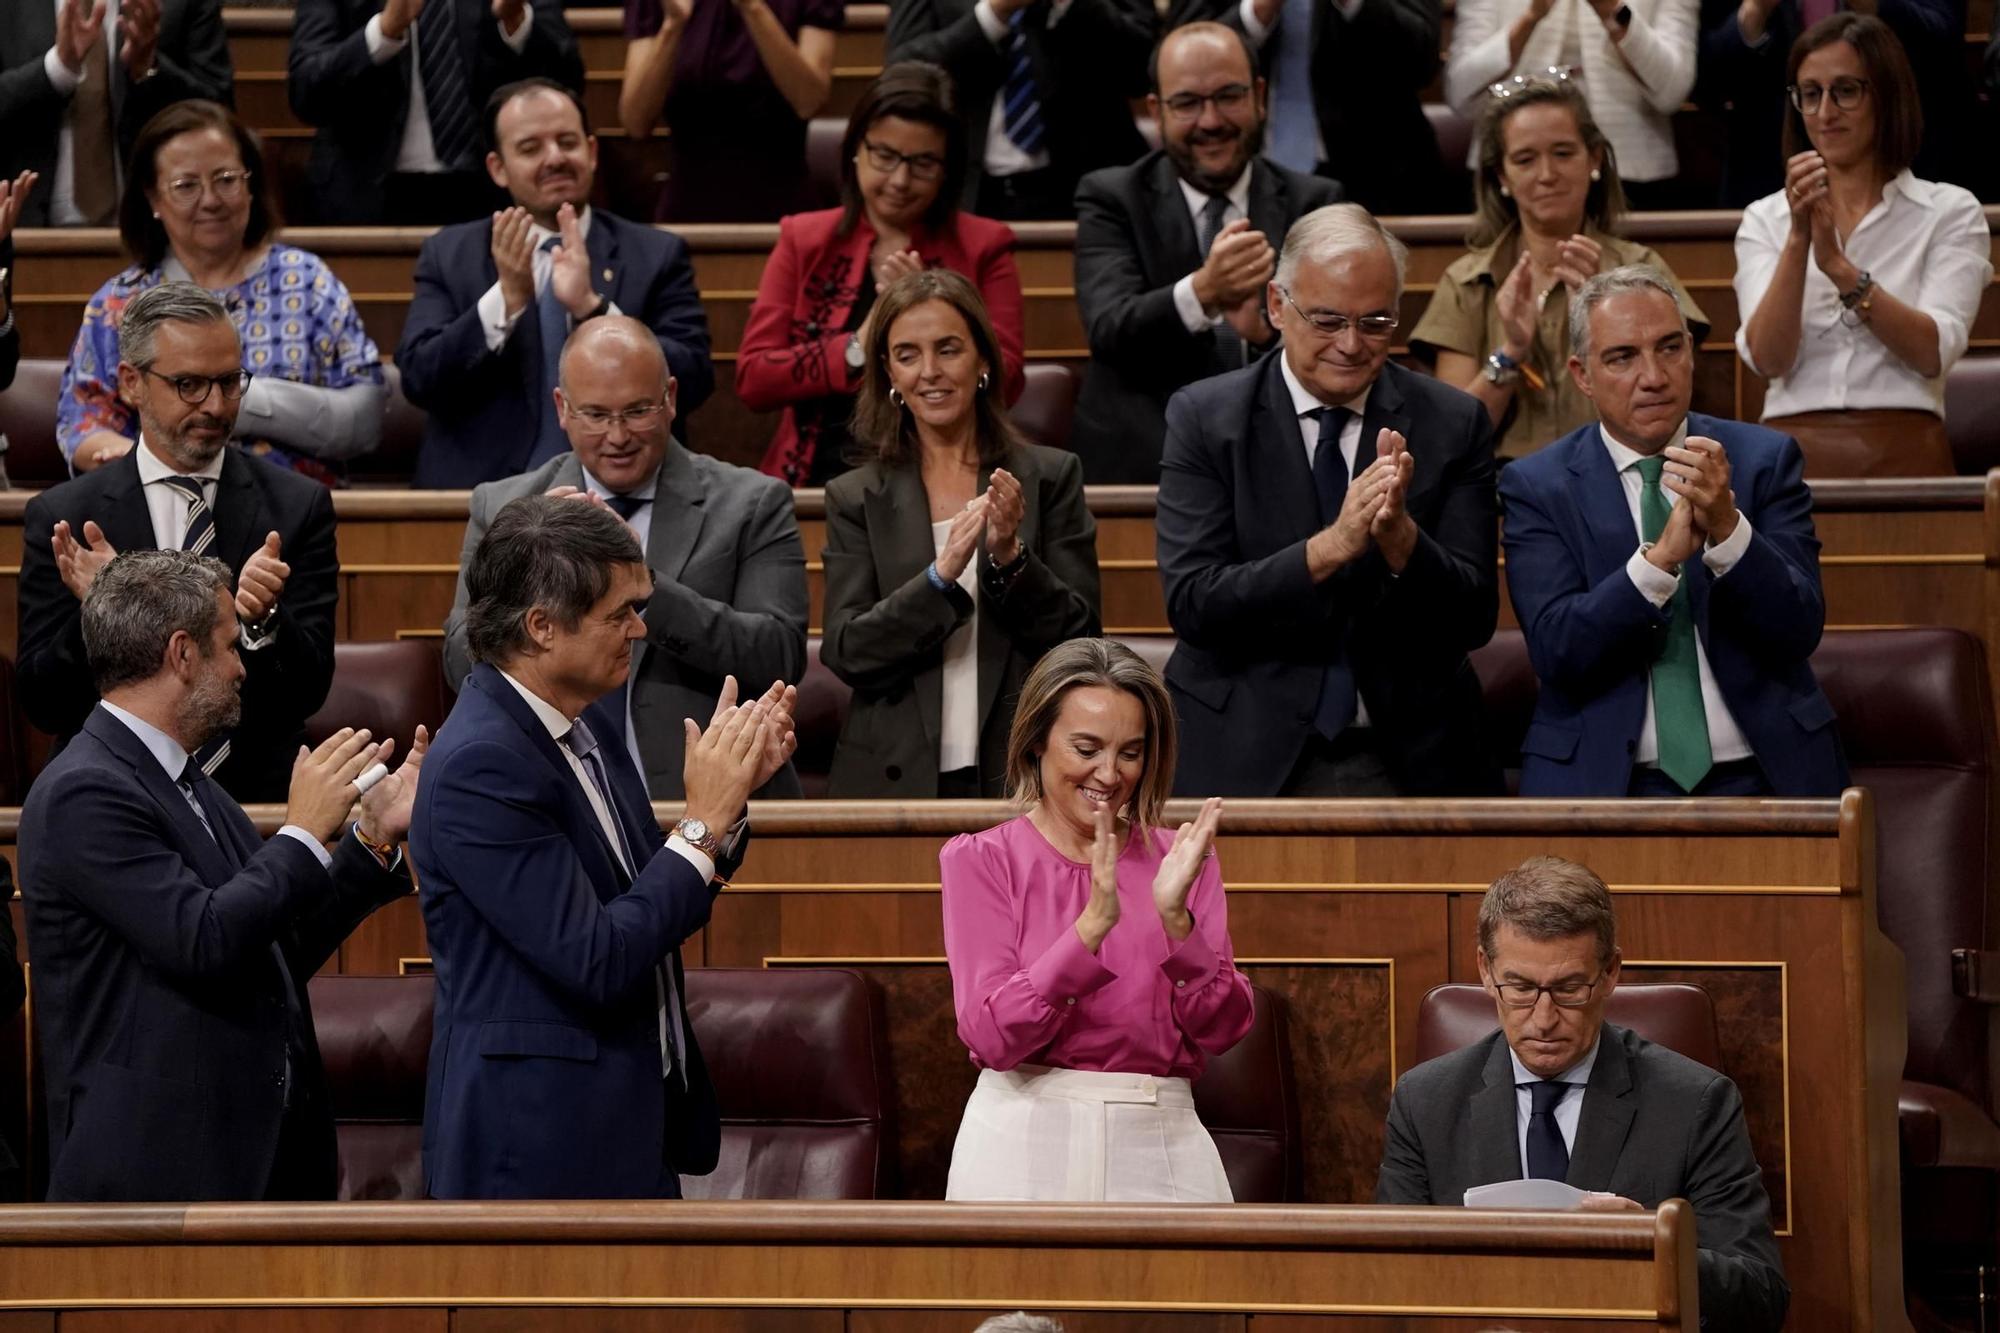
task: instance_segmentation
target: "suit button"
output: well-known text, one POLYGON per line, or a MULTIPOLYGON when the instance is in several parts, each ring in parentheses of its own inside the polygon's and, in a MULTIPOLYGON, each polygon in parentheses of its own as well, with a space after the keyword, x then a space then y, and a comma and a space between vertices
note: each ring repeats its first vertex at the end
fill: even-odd
POLYGON ((902 772, 900 766, 894 765, 886 766, 885 773, 888 780, 893 781, 901 780, 902 772))

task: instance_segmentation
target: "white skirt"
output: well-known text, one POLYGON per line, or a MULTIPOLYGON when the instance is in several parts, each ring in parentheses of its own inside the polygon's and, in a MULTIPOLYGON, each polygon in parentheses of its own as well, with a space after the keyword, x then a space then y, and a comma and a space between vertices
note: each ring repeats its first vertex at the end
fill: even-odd
POLYGON ((1215 1142, 1198 1119, 1188 1079, 1022 1065, 1010 1071, 983 1070, 966 1107, 952 1156, 946 1194, 948 1200, 987 1201, 1234 1202, 1215 1142))

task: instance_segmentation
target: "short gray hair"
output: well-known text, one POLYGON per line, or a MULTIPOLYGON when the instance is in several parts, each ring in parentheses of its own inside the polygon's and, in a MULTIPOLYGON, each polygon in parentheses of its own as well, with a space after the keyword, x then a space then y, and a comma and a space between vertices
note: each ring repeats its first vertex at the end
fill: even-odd
POLYGON ((82 605, 81 624, 87 659, 98 694, 149 679, 161 670, 166 649, 175 632, 187 632, 205 655, 220 615, 216 594, 230 594, 234 582, 228 567, 218 559, 175 550, 132 550, 118 554, 94 579, 82 605))
POLYGON ((205 324, 210 323, 232 324, 227 309, 212 293, 194 283, 169 281, 144 291, 125 306, 118 329, 119 355, 123 362, 142 368, 150 368, 155 358, 155 337, 158 327, 165 323, 205 324))
POLYGON ((465 572, 469 604, 466 616, 467 647, 473 660, 500 665, 523 652, 529 641, 523 618, 537 605, 559 624, 571 629, 610 590, 615 565, 644 563, 644 557, 630 528, 606 508, 586 500, 533 494, 517 498, 503 507, 480 541, 465 572))
POLYGON ((1684 333, 1688 331, 1686 316, 1680 305, 1678 294, 1671 282, 1654 267, 1643 264, 1630 264, 1594 275, 1583 284, 1571 299, 1568 315, 1571 353, 1578 361, 1587 362, 1591 346, 1590 317, 1596 307, 1615 296, 1645 291, 1656 291, 1665 295, 1674 305, 1684 333))
POLYGON ((1360 204, 1338 203, 1316 209, 1295 221, 1287 232, 1273 278, 1278 285, 1289 290, 1301 262, 1326 263, 1344 255, 1382 248, 1388 252, 1396 273, 1396 298, 1400 300, 1406 276, 1407 248, 1360 204))
POLYGON ((1602 879, 1588 867, 1556 856, 1533 857, 1496 879, 1482 899, 1477 920, 1478 946, 1489 962, 1494 960, 1497 930, 1506 924, 1533 941, 1541 942, 1590 933, 1599 939, 1599 964, 1608 966, 1616 950, 1616 924, 1612 899, 1602 879))
POLYGON ((1029 1314, 1023 1310, 991 1317, 979 1324, 973 1333, 1064 1333, 1063 1326, 1056 1320, 1044 1316, 1029 1314))

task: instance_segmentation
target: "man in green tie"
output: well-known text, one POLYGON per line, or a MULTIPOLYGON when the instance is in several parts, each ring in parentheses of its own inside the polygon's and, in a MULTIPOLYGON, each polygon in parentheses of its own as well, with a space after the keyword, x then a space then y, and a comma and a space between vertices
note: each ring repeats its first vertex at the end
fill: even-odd
POLYGON ((1572 298, 1570 372, 1601 418, 1507 468, 1500 479, 1509 590, 1540 685, 1536 711, 1523 742, 1521 793, 1532 797, 1835 795, 1848 781, 1831 708, 1808 664, 1825 624, 1816 540, 1797 442, 1767 428, 1690 413, 1694 349, 1669 280, 1647 266, 1628 266, 1592 277, 1572 298))

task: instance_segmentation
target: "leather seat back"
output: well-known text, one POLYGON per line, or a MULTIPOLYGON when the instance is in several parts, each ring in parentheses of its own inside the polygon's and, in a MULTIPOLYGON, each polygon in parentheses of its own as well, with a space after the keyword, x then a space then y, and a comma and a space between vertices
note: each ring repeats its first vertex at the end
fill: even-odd
POLYGON ((43 489, 69 479, 69 469, 56 442, 56 411, 66 362, 59 359, 21 359, 12 385, 0 395, 0 432, 9 440, 4 462, 11 485, 19 489, 43 489))
POLYGON ((334 645, 334 675, 326 701, 306 722, 307 743, 315 745, 345 725, 369 729, 377 741, 391 736, 397 740, 396 756, 406 754, 418 724, 425 725, 434 738, 448 713, 451 699, 442 669, 441 639, 409 639, 372 642, 341 641, 334 645))
POLYGON ((1252 985, 1255 1016, 1249 1033, 1234 1048, 1212 1059, 1193 1089, 1197 1112, 1217 1146, 1236 1202, 1285 1202, 1303 1199, 1303 1140, 1290 1045, 1288 1007, 1280 994, 1252 985))
POLYGON ((336 1125, 339 1154, 337 1199, 423 1199, 422 1130, 427 1065, 432 1035, 435 992, 434 978, 426 972, 402 976, 318 975, 308 985, 315 1029, 336 1125))

